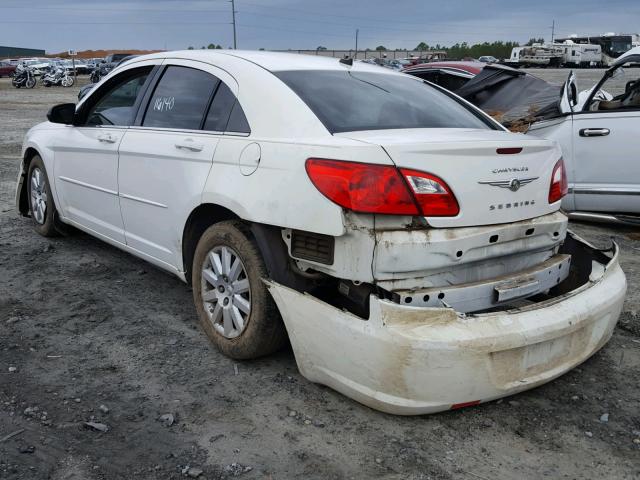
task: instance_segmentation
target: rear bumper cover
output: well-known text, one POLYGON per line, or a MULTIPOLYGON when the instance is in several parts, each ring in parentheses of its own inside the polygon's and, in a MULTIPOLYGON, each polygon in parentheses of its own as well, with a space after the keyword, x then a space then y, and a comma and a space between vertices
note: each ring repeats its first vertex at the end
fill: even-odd
POLYGON ((389 413, 407 415, 423 414, 446 410, 461 404, 484 402, 529 389, 556 378, 587 359, 609 340, 622 308, 626 289, 626 280, 618 261, 618 248, 614 245, 612 256, 606 265, 595 261, 589 282, 563 295, 528 307, 503 312, 464 316, 449 308, 420 308, 401 305, 370 296, 370 319, 364 320, 312 297, 272 282, 267 282, 284 320, 300 371, 309 380, 326 385, 370 407, 389 413))

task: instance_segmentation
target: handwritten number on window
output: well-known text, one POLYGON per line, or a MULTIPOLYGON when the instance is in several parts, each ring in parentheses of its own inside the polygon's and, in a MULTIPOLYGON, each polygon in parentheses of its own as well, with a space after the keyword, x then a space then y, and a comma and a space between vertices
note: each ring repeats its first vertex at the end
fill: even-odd
POLYGON ((175 102, 175 98, 172 96, 168 97, 159 97, 155 98, 153 107, 154 111, 163 112, 167 111, 171 111, 174 107, 175 102))

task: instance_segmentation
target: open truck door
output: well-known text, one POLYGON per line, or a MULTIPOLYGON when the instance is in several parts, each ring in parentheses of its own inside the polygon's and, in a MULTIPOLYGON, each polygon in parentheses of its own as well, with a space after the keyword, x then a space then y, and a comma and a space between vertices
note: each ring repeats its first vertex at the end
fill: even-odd
POLYGON ((578 97, 575 74, 572 71, 569 76, 563 87, 559 106, 561 113, 568 114, 573 113, 574 108, 577 103, 578 97))

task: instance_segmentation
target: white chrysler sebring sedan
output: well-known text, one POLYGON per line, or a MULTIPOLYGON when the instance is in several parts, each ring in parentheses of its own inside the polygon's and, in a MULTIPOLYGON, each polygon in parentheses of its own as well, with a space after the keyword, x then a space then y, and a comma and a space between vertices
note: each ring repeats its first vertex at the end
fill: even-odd
POLYGON ((115 68, 78 103, 53 106, 47 121, 32 128, 25 138, 16 199, 19 213, 31 217, 36 232, 49 237, 71 225, 169 271, 192 285, 195 307, 204 332, 225 355, 244 360, 271 353, 290 340, 301 374, 377 409, 398 414, 419 414, 472 405, 528 389, 557 377, 588 358, 609 340, 621 310, 626 288, 616 245, 601 251, 567 231, 567 217, 558 209, 568 186, 559 148, 554 142, 511 133, 465 101, 425 81, 364 63, 292 54, 231 51, 183 51, 140 56, 115 68))

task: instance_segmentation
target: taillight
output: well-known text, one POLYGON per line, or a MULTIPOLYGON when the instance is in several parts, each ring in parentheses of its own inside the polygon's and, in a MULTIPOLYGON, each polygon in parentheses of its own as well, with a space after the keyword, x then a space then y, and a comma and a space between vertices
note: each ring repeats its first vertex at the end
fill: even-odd
POLYGON ((459 206, 454 194, 446 183, 438 177, 424 172, 406 169, 399 169, 407 181, 417 202, 420 209, 424 216, 456 216, 459 212, 459 206))
POLYGON ((447 184, 437 177, 423 172, 403 169, 399 170, 394 166, 311 158, 306 160, 306 170, 311 180, 318 190, 330 200, 343 207, 356 212, 401 215, 446 216, 455 216, 460 211, 457 202, 447 184))
POLYGON ((565 164, 562 158, 560 158, 553 168, 548 198, 549 204, 554 203, 562 199, 568 192, 568 183, 565 164))
POLYGON ((330 200, 343 207, 356 212, 407 215, 418 215, 417 206, 399 172, 394 166, 380 165, 323 159, 311 159, 306 160, 306 170, 311 180, 318 190, 330 200))

